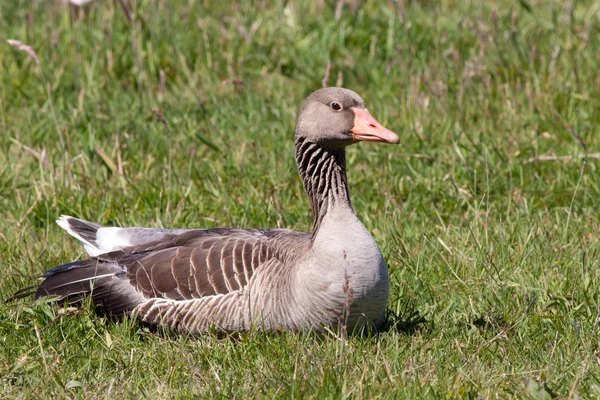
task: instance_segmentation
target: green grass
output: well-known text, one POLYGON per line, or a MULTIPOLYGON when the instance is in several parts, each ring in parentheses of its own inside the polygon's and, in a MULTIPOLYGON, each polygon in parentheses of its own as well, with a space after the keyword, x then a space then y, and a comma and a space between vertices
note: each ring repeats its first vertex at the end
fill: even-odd
POLYGON ((0 303, 0 398, 252 398, 256 397, 365 398, 597 398, 600 394, 600 57, 600 7, 596 1, 528 1, 466 2, 450 1, 363 1, 354 12, 346 5, 336 21, 334 2, 300 1, 283 6, 261 1, 247 3, 131 0, 127 15, 119 1, 98 1, 82 9, 63 7, 60 1, 0 0, 0 10, 0 299, 6 299, 48 268, 83 256, 83 248, 52 222, 63 213, 110 225, 164 227, 283 227, 310 230, 309 206, 295 169, 292 140, 296 114, 305 96, 319 87, 331 60, 330 86, 338 82, 361 93, 374 116, 401 136, 399 147, 361 144, 348 149, 349 181, 355 210, 380 245, 388 264, 392 282, 389 327, 379 334, 351 337, 252 333, 226 337, 210 335, 193 338, 150 332, 131 321, 117 323, 96 317, 89 307, 60 314, 57 308, 28 299, 0 303), (5 40, 15 38, 34 47, 41 61, 39 66, 26 54, 10 47, 5 40), (544 154, 565 157, 543 161, 544 154), (221 83, 235 78, 245 85, 221 83))

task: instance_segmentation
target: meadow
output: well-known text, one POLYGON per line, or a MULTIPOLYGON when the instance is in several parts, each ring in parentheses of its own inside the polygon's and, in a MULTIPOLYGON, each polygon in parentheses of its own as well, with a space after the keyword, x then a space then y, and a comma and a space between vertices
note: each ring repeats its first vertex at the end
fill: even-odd
POLYGON ((0 0, 0 398, 433 398, 599 398, 600 389, 600 3, 596 1, 523 0, 473 1, 268 1, 98 0, 79 8, 56 0, 0 0), (213 334, 191 337, 151 331, 131 321, 117 322, 96 316, 91 307, 63 309, 28 298, 9 300, 16 291, 33 284, 44 270, 85 256, 82 246, 53 223, 63 213, 111 226, 186 227, 285 227, 304 231, 311 228, 310 208, 295 167, 293 144, 295 118, 305 96, 323 85, 348 87, 363 95, 372 114, 401 137, 398 147, 361 143, 348 149, 349 186, 356 213, 375 238, 386 258, 392 283, 386 327, 379 333, 349 336, 253 332, 227 336, 213 334), (18 40, 32 47, 38 58, 12 47, 6 40, 18 40))

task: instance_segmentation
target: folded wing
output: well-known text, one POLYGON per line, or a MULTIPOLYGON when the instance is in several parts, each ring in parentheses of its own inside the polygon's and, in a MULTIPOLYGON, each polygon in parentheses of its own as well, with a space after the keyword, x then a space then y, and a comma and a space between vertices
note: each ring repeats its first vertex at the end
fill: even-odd
MULTIPOLYGON (((90 295, 101 313, 118 317, 130 313, 139 304, 151 298, 160 298, 174 300, 188 300, 230 293, 241 290, 246 286, 257 269, 268 260, 283 256, 282 252, 277 250, 278 238, 293 235, 296 240, 310 242, 310 234, 280 229, 255 229, 251 230, 219 229, 170 231, 135 228, 117 228, 123 243, 135 243, 136 239, 140 244, 125 247, 84 260, 53 268, 43 275, 44 279, 34 297, 55 296, 57 301, 65 301, 69 304, 75 304, 90 295), (160 238, 149 242, 143 242, 143 238, 160 238)), ((86 231, 82 232, 71 229, 84 245, 98 248, 98 239, 94 237, 93 228, 108 229, 95 225, 91 227, 80 224, 86 231)))

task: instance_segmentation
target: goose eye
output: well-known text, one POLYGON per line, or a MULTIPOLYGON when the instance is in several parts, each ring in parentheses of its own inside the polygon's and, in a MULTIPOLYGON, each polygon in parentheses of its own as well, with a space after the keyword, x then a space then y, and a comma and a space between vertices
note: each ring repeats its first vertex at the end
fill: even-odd
POLYGON ((330 108, 334 111, 341 111, 342 109, 342 105, 341 107, 340 103, 334 101, 330 104, 330 108))

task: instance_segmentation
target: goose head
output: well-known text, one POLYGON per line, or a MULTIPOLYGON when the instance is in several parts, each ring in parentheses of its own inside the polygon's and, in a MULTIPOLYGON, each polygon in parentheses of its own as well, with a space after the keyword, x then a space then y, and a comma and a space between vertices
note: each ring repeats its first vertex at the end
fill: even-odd
POLYGON ((307 97, 301 109, 298 119, 296 130, 296 140, 301 139, 329 147, 343 147, 361 141, 368 141, 395 144, 399 143, 399 138, 395 133, 381 125, 368 111, 364 101, 358 94, 351 90, 337 87, 330 87, 317 90, 307 97))

